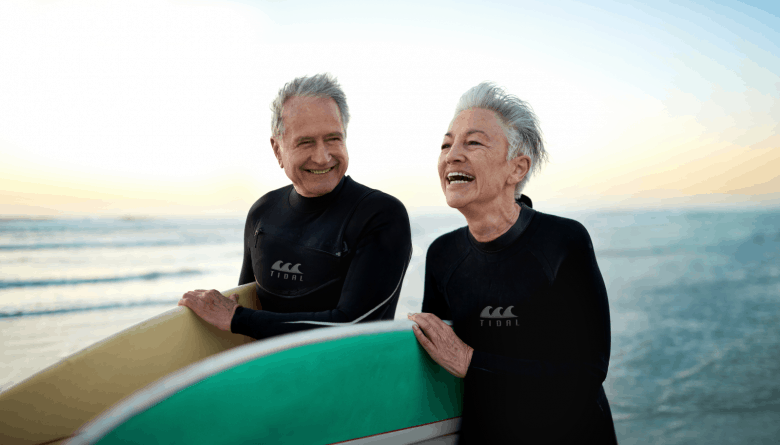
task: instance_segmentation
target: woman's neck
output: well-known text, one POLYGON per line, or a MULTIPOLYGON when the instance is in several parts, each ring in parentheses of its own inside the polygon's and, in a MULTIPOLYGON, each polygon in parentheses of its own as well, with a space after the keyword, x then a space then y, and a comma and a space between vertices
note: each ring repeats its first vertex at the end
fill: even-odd
POLYGON ((511 196, 510 199, 502 198, 492 202, 480 205, 475 203, 458 210, 463 214, 467 221, 469 231, 476 241, 483 243, 491 241, 499 237, 508 231, 518 219, 521 208, 511 196))

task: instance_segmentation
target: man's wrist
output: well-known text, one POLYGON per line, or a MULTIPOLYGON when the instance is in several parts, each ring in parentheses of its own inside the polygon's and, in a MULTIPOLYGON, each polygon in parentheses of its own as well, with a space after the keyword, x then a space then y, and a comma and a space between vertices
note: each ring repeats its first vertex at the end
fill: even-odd
POLYGON ((239 307, 243 307, 238 304, 236 304, 232 309, 229 320, 228 319, 227 331, 233 333, 232 327, 233 325, 233 321, 235 317, 236 312, 239 307))
POLYGON ((471 360, 473 355, 474 349, 470 347, 467 344, 467 348, 465 362, 462 372, 464 378, 466 374, 470 365, 471 360))

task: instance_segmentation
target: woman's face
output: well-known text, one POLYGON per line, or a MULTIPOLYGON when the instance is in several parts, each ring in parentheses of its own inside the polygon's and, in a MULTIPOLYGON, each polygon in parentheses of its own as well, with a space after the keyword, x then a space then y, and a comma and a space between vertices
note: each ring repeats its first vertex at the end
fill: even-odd
POLYGON ((438 164, 438 170, 442 187, 447 203, 451 207, 461 209, 472 204, 488 204, 505 200, 507 193, 513 201, 515 185, 523 178, 515 173, 515 162, 507 161, 508 141, 495 113, 490 110, 475 108, 462 111, 456 116, 444 138, 438 164))

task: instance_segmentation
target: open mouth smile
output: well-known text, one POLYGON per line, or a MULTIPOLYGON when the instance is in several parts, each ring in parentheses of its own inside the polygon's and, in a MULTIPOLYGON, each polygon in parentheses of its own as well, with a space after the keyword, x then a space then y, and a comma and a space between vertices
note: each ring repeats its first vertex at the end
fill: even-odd
POLYGON ((336 168, 339 164, 337 162, 337 164, 329 168, 321 170, 307 169, 303 169, 308 172, 319 175, 320 174, 325 174, 331 171, 336 168))
POLYGON ((452 172, 447 175, 447 179, 450 184, 463 184, 471 182, 475 179, 475 177, 461 172, 452 172))

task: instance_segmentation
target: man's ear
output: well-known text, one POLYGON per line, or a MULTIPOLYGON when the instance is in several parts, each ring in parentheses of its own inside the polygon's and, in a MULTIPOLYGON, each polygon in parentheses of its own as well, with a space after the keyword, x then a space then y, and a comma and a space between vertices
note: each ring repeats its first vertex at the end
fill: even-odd
POLYGON ((279 142, 276 138, 272 137, 271 136, 270 141, 271 145, 274 152, 274 154, 281 168, 284 168, 282 158, 281 148, 279 142))
POLYGON ((531 167, 531 158, 525 155, 521 155, 509 161, 512 167, 512 170, 508 178, 507 182, 512 185, 515 185, 521 182, 526 176, 529 172, 531 167))

